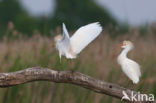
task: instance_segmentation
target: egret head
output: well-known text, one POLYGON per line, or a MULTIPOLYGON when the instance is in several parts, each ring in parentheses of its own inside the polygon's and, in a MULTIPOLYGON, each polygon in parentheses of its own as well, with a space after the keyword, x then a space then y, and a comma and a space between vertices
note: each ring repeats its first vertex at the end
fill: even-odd
POLYGON ((58 35, 54 37, 54 42, 52 43, 52 47, 55 47, 57 42, 61 41, 62 40, 62 36, 60 35, 58 35))
POLYGON ((55 36, 54 39, 55 42, 58 42, 62 40, 62 35, 58 34, 60 35, 55 36))
POLYGON ((123 43, 120 44, 120 47, 123 48, 133 48, 133 43, 130 41, 128 41, 124 40, 123 43))

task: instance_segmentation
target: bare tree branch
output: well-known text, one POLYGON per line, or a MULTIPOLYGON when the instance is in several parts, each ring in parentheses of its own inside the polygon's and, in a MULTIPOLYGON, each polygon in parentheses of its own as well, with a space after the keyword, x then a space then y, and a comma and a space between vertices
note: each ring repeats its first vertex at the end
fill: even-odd
MULTIPOLYGON (((104 94, 121 99, 123 95, 122 92, 125 91, 130 97, 132 90, 124 88, 118 85, 102 81, 98 80, 83 74, 78 72, 64 71, 57 71, 45 68, 39 67, 31 67, 33 68, 28 68, 20 71, 8 73, 0 73, 0 87, 3 88, 12 86, 29 82, 36 81, 49 81, 59 83, 68 83, 77 85, 81 87, 86 88, 99 93, 104 94)), ((144 101, 142 102, 136 102, 139 103, 148 103, 144 101)), ((129 100, 125 100, 123 101, 130 102, 129 100)), ((134 91, 132 91, 135 93, 138 93, 134 91)))

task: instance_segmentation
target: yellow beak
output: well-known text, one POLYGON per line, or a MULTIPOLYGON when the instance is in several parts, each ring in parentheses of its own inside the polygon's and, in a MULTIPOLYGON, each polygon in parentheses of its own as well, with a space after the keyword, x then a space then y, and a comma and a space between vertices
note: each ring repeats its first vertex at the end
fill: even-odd
POLYGON ((52 44, 52 48, 55 48, 56 46, 56 42, 53 42, 52 44))

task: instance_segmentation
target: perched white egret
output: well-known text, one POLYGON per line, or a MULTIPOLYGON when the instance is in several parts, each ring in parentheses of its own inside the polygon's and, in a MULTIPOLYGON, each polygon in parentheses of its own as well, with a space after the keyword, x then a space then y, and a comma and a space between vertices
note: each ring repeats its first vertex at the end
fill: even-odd
POLYGON ((92 23, 85 26, 80 27, 70 38, 68 32, 64 23, 63 24, 63 35, 57 35, 54 39, 54 41, 56 45, 56 47, 57 51, 58 49, 60 60, 62 55, 66 57, 68 59, 72 59, 76 58, 77 54, 78 54, 92 41, 101 33, 102 29, 102 28, 98 22, 94 23, 92 23))
POLYGON ((121 66, 122 70, 133 82, 133 83, 137 84, 139 82, 139 78, 141 75, 140 68, 139 64, 132 60, 127 58, 127 54, 130 50, 134 49, 132 48, 134 47, 132 42, 128 41, 124 41, 122 42, 124 43, 120 44, 121 48, 123 48, 124 49, 118 57, 117 62, 118 60, 118 62, 121 66))

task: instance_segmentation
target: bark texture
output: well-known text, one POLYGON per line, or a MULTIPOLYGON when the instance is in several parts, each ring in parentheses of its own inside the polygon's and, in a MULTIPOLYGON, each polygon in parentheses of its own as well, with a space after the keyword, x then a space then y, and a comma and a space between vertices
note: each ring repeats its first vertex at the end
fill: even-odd
MULTIPOLYGON (((128 95, 130 98, 132 90, 122 87, 116 84, 106 82, 98 80, 84 74, 78 72, 66 71, 58 71, 46 68, 38 67, 31 67, 33 68, 28 68, 23 70, 9 73, 0 73, 0 87, 3 88, 4 88, 21 84, 34 81, 47 81, 59 83, 68 83, 80 86, 81 87, 92 90, 92 91, 107 95, 121 99, 123 96, 122 92, 125 91, 128 95)), ((139 103, 148 103, 150 102, 142 101, 140 102, 136 102, 139 103)), ((123 101, 130 102, 132 101, 127 100, 123 100, 123 101)), ((134 91, 132 92, 136 93, 138 92, 134 91)), ((153 103, 155 103, 154 101, 153 103)))

